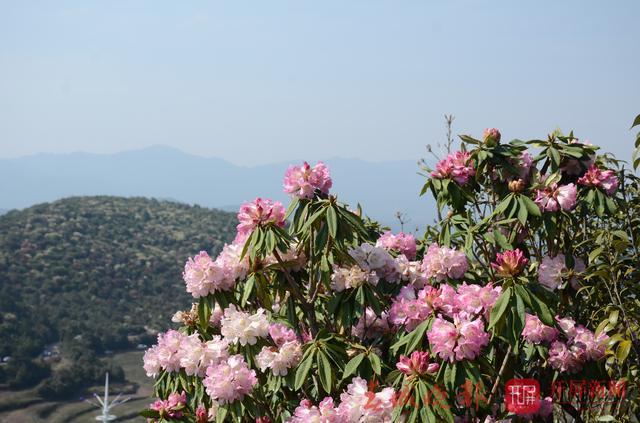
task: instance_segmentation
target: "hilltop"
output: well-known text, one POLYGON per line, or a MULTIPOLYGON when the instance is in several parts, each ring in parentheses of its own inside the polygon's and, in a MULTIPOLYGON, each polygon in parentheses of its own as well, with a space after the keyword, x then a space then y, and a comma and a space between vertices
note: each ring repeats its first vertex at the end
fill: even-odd
POLYGON ((203 249, 215 255, 234 236, 236 220, 234 213, 154 199, 94 196, 69 198, 24 209, 10 211, 0 217, 0 357, 11 357, 9 364, 0 369, 0 383, 13 382, 17 386, 32 383, 47 373, 46 369, 16 384, 16 373, 30 371, 38 366, 28 366, 28 359, 40 364, 43 352, 52 353, 50 344, 68 345, 63 350, 75 355, 85 352, 101 354, 109 350, 122 350, 153 341, 155 330, 164 329, 172 312, 188 306, 192 300, 185 291, 181 273, 185 259, 203 249))

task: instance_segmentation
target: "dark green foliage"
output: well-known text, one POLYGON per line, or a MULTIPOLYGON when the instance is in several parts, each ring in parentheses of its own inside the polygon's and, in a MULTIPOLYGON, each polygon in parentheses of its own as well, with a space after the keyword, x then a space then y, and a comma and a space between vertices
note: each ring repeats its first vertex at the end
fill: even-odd
MULTIPOLYGON (((154 330, 166 329, 169 315, 179 309, 188 308, 192 300, 185 290, 180 272, 186 259, 203 249, 216 256, 225 243, 231 240, 235 231, 236 217, 230 213, 166 201, 140 198, 99 197, 74 197, 17 211, 12 211, 0 216, 0 358, 10 356, 15 359, 33 359, 41 354, 46 344, 80 339, 88 351, 116 350, 154 341, 154 330)), ((4 371, 0 373, 0 383, 7 382, 7 374, 16 374, 3 365, 4 371)), ((68 376, 54 373, 49 388, 57 393, 53 379, 60 380, 68 376)))

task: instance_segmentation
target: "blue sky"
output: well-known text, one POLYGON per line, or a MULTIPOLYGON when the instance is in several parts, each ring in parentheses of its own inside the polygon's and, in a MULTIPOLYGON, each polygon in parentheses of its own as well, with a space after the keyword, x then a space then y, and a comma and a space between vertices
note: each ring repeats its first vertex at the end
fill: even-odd
POLYGON ((217 157, 247 165, 302 158, 355 157, 369 160, 416 159, 424 155, 424 145, 444 139, 443 113, 455 114, 455 132, 479 134, 488 126, 501 128, 504 138, 538 138, 559 126, 626 158, 631 154, 633 138, 628 126, 640 109, 640 1, 561 1, 328 1, 90 1, 25 2, 0 0, 0 157, 13 157, 41 152, 113 152, 164 143, 194 154, 217 157))

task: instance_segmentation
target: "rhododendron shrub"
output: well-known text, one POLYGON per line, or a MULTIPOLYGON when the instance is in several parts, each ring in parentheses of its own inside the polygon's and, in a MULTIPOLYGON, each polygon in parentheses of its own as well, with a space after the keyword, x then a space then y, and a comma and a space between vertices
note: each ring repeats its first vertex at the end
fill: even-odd
POLYGON ((504 383, 511 378, 534 378, 541 384, 540 410, 519 417, 539 421, 568 417, 586 419, 603 415, 630 416, 638 405, 624 397, 596 411, 580 407, 589 397, 554 398, 552 383, 567 380, 623 380, 629 396, 637 391, 638 271, 633 260, 638 258, 638 228, 632 224, 640 219, 637 179, 617 170, 616 163, 596 154, 597 147, 570 136, 551 134, 547 140, 503 142, 500 132, 494 128, 485 131, 481 140, 462 135, 461 148, 426 170, 422 193, 432 193, 442 218, 422 235, 390 231, 343 204, 333 192, 330 171, 324 164, 291 166, 284 175, 284 191, 292 197, 289 207, 261 197, 240 207, 237 237, 215 258, 202 251, 186 261, 183 276, 186 290, 195 298, 193 308, 176 312, 172 320, 182 327, 159 334, 157 343, 144 354, 144 369, 155 381, 156 400, 142 415, 158 421, 357 422, 426 421, 495 421, 510 416, 504 404, 504 383))

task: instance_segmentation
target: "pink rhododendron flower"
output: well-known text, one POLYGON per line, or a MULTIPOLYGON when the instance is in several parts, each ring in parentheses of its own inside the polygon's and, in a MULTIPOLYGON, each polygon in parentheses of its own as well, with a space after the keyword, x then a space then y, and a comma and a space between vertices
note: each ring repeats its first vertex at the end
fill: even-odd
POLYGON ((264 310, 260 308, 255 314, 251 315, 245 312, 237 310, 236 306, 232 304, 224 310, 224 314, 221 323, 221 333, 224 338, 229 340, 230 343, 240 343, 240 345, 254 345, 258 338, 265 338, 269 333, 269 323, 264 310))
POLYGON ((368 390, 367 382, 363 379, 359 377, 355 377, 347 387, 347 391, 342 393, 340 397, 341 402, 337 409, 337 412, 342 422, 348 423, 371 422, 379 422, 383 423, 390 422, 395 402, 395 391, 391 388, 385 388, 381 391, 376 393, 368 390))
POLYGON ((386 312, 382 312, 380 316, 377 316, 371 307, 367 307, 364 314, 361 316, 353 330, 353 335, 361 339, 370 339, 378 337, 390 331, 388 320, 388 315, 386 312))
POLYGON ((574 373, 580 371, 582 368, 582 362, 580 359, 578 350, 568 348, 564 342, 558 341, 554 341, 550 346, 548 361, 552 367, 562 372, 567 372, 574 373))
POLYGON ((614 171, 609 169, 603 170, 592 164, 584 175, 577 180, 578 184, 591 187, 601 188, 608 196, 612 196, 617 190, 619 183, 619 181, 614 171))
POLYGON ((410 260, 415 259, 416 253, 416 241, 413 235, 401 232, 397 234, 393 234, 391 231, 387 231, 376 241, 376 246, 384 248, 388 250, 393 250, 397 251, 401 254, 403 254, 410 260))
POLYGON ((567 339, 566 343, 559 341, 555 341, 552 345, 549 351, 549 361, 552 367, 561 371, 578 372, 586 361, 595 361, 604 357, 609 338, 603 331, 597 338, 593 332, 581 325, 577 325, 573 319, 567 317, 563 318, 556 316, 556 320, 567 339))
MULTIPOLYGON (((446 314, 450 315, 454 312, 463 311, 471 315, 483 315, 487 318, 491 309, 501 294, 501 289, 499 286, 493 287, 491 283, 483 287, 475 284, 467 285, 466 282, 457 287, 457 295, 452 296, 448 291, 447 295, 453 299, 453 308, 449 308, 447 313, 446 307, 441 307, 446 314)), ((443 285, 441 289, 445 286, 443 285)))
POLYGON ((160 370, 165 370, 168 372, 173 372, 177 371, 181 368, 180 359, 180 347, 187 337, 186 335, 174 330, 170 330, 165 333, 158 334, 158 343, 146 351, 143 358, 145 371, 149 377, 154 377, 158 374, 160 370))
POLYGON ((170 394, 167 400, 158 400, 149 406, 151 409, 156 411, 160 414, 160 418, 179 419, 184 415, 182 411, 186 405, 186 394, 184 391, 180 394, 175 392, 170 394))
POLYGON ((432 351, 441 358, 450 362, 475 359, 479 354, 482 348, 489 343, 490 336, 484 329, 484 324, 481 318, 477 318, 473 320, 465 313, 454 314, 454 321, 450 322, 444 319, 440 316, 436 318, 427 334, 432 351))
POLYGON ((186 284, 186 290, 196 298, 206 296, 211 293, 233 289, 235 285, 236 280, 245 276, 249 265, 247 256, 240 261, 242 246, 238 244, 227 244, 214 262, 205 251, 201 251, 198 255, 188 260, 184 267, 183 278, 186 284))
POLYGON ((287 375, 289 369, 298 365, 302 355, 301 344, 296 340, 288 341, 278 347, 263 347, 261 351, 256 357, 256 363, 262 372, 265 372, 267 368, 271 369, 273 374, 283 376, 287 375))
POLYGON ((242 400, 244 396, 251 392, 257 380, 255 371, 249 369, 242 355, 234 355, 217 365, 206 368, 206 376, 203 381, 207 393, 212 399, 217 401, 221 404, 231 403, 237 400, 242 400))
POLYGON ((576 323, 573 319, 569 317, 561 318, 557 315, 555 318, 558 325, 561 329, 568 339, 572 339, 577 335, 576 328, 576 323))
POLYGON ((341 421, 334 406, 333 398, 327 397, 320 402, 318 406, 314 406, 311 401, 307 399, 303 399, 295 410, 294 414, 288 421, 288 423, 312 423, 316 422, 321 423, 341 423, 341 421))
POLYGON ((428 352, 415 351, 408 357, 402 354, 399 361, 396 365, 396 368, 407 375, 422 375, 428 373, 436 373, 439 368, 439 363, 430 363, 429 360, 430 357, 428 352))
POLYGON ((213 291, 214 280, 218 277, 219 268, 215 266, 212 260, 206 251, 201 251, 198 255, 189 259, 185 265, 183 276, 186 286, 187 292, 191 293, 196 298, 202 297, 207 295, 213 291))
POLYGON ((407 286, 402 288, 400 293, 393 301, 389 311, 389 322, 398 327, 404 325, 407 331, 411 331, 426 319, 433 311, 431 304, 424 299, 427 294, 427 290, 436 292, 435 288, 427 287, 422 292, 422 297, 416 298, 415 292, 412 287, 407 286))
POLYGON ((296 335, 294 330, 283 324, 279 323, 272 323, 269 327, 269 334, 272 339, 277 346, 281 346, 287 342, 296 340, 296 335))
POLYGON ((379 278, 375 271, 369 271, 363 270, 359 265, 354 265, 347 268, 339 267, 335 267, 331 276, 331 286, 334 291, 340 292, 346 289, 356 288, 365 283, 376 286, 379 280, 379 278))
POLYGON ((470 153, 461 151, 457 151, 457 152, 450 154, 444 159, 439 161, 436 165, 436 169, 431 174, 432 177, 438 179, 452 179, 460 185, 465 185, 471 177, 475 175, 475 171, 470 153))
POLYGON ((295 197, 306 199, 312 198, 316 190, 327 195, 332 185, 332 180, 330 176, 329 170, 322 162, 318 162, 313 168, 306 161, 300 166, 290 166, 287 170, 285 174, 283 185, 285 192, 295 197))
POLYGON ((525 326, 523 329, 521 336, 528 342, 534 344, 539 344, 543 342, 551 342, 555 340, 558 334, 557 329, 543 324, 538 317, 527 313, 525 320, 525 326))
POLYGON ((340 404, 336 407, 331 397, 324 398, 316 408, 309 399, 303 399, 292 417, 286 421, 290 423, 309 423, 313 422, 324 423, 360 423, 364 422, 379 423, 390 423, 396 399, 395 391, 391 388, 385 388, 378 392, 369 391, 366 380, 356 376, 347 387, 347 390, 340 395, 340 404))
POLYGON ((496 258, 496 262, 490 264, 499 276, 517 276, 523 271, 528 262, 528 260, 520 249, 516 248, 515 250, 508 250, 503 253, 497 253, 496 258))
POLYGON ((571 183, 564 185, 559 185, 555 183, 541 189, 537 190, 536 195, 535 202, 542 211, 554 212, 559 210, 568 211, 572 210, 576 204, 577 192, 575 184, 571 183))
POLYGON ((445 247, 440 247, 436 244, 432 244, 428 249, 424 257, 422 265, 422 269, 428 277, 433 278, 437 281, 442 281, 448 278, 457 279, 461 278, 467 270, 468 266, 466 255, 461 251, 445 247))
POLYGON ((253 231, 257 226, 267 224, 272 224, 283 228, 285 224, 285 216, 286 212, 284 207, 280 202, 267 199, 256 198, 253 202, 246 203, 241 206, 237 216, 239 223, 237 227, 238 234, 247 234, 253 231))
MULTIPOLYGON (((431 304, 435 310, 442 312, 447 316, 451 317, 460 311, 458 307, 461 301, 458 297, 458 294, 454 288, 446 284, 442 284, 433 296, 433 291, 427 296, 431 298, 431 304)), ((461 300, 465 302, 467 300, 461 300)))
POLYGON ((182 341, 178 351, 180 365, 185 371, 186 375, 196 375, 202 378, 207 367, 216 364, 229 357, 228 348, 228 342, 217 335, 210 341, 204 342, 200 340, 198 334, 195 333, 184 338, 182 341))
POLYGON ((577 326, 575 335, 572 340, 572 345, 580 347, 580 358, 585 361, 590 361, 588 360, 596 361, 604 357, 609 337, 602 331, 597 338, 593 332, 583 326, 577 326))
POLYGON ((400 279, 400 270, 399 266, 389 252, 383 248, 366 243, 364 243, 359 246, 349 250, 349 254, 357 263, 360 267, 366 271, 374 271, 381 278, 383 278, 389 282, 398 282, 400 279))
POLYGON ((562 282, 562 275, 567 271, 564 254, 558 254, 557 256, 551 257, 547 256, 543 258, 539 266, 538 275, 538 280, 540 284, 552 291, 558 288, 562 282))
POLYGON ((417 289, 423 288, 428 282, 428 278, 425 271, 422 270, 422 261, 409 261, 405 255, 402 254, 395 258, 399 271, 401 280, 410 284, 417 289))

